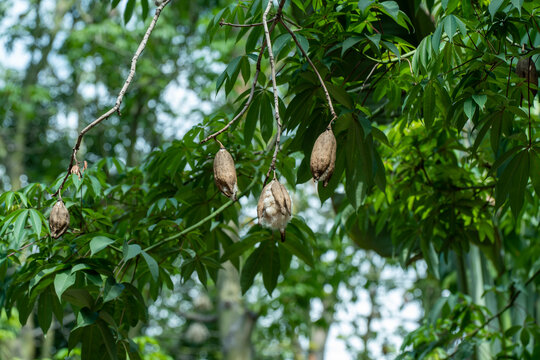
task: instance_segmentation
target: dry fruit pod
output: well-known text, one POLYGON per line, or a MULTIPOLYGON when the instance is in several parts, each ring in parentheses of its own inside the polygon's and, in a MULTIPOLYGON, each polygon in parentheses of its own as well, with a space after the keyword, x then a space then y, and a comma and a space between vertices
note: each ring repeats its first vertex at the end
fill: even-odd
POLYGON ((69 212, 66 207, 62 200, 58 200, 53 207, 50 214, 49 223, 50 231, 52 238, 56 239, 65 233, 69 226, 70 221, 70 217, 69 212))
POLYGON ((280 231, 281 237, 281 241, 285 241, 285 231, 287 224, 291 217, 292 213, 292 206, 291 199, 287 190, 275 177, 273 180, 264 187, 260 196, 257 207, 257 211, 259 223, 263 226, 280 231))
POLYGON ((337 144, 336 139, 331 129, 329 128, 322 133, 316 140, 311 154, 310 165, 314 181, 323 181, 323 186, 326 187, 335 169, 336 153, 337 144))
POLYGON ((238 189, 237 184, 237 179, 234 160, 229 152, 220 143, 220 150, 216 154, 213 165, 215 184, 223 194, 235 201, 237 198, 238 189))
MULTIPOLYGON (((520 77, 526 79, 527 82, 536 87, 538 87, 538 75, 534 61, 532 61, 531 57, 521 57, 518 61, 516 68, 516 74, 520 77)), ((533 99, 537 93, 537 89, 531 89, 531 92, 533 99)))

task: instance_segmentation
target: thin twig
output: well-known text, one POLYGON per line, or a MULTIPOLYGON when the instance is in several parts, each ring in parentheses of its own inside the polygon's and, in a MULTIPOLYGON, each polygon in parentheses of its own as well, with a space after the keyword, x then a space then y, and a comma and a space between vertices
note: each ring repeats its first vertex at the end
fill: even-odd
MULTIPOLYGON (((262 22, 258 23, 246 24, 238 24, 225 22, 224 19, 221 19, 221 21, 219 23, 220 26, 227 26, 244 28, 255 27, 263 25, 263 23, 262 22)), ((272 22, 276 20, 277 18, 277 16, 276 16, 269 20, 269 22, 272 22)))
POLYGON ((262 20, 265 34, 267 49, 268 49, 269 59, 271 70, 271 75, 274 98, 275 116, 276 121, 277 125, 276 142, 274 151, 271 163, 266 176, 264 183, 266 184, 271 172, 275 171, 277 156, 279 151, 280 143, 280 139, 282 127, 279 111, 279 96, 277 91, 276 72, 271 40, 268 26, 267 17, 274 1, 269 0, 266 8, 263 14, 262 20))
POLYGON ((331 126, 337 118, 330 95, 322 77, 310 58, 299 42, 296 36, 292 30, 286 25, 284 21, 280 20, 280 22, 283 26, 290 34, 293 39, 305 58, 313 69, 317 76, 325 94, 332 118, 330 122, 326 128, 331 129, 331 126))
POLYGON ((457 69, 465 65, 470 62, 482 57, 483 56, 476 56, 454 67, 446 72, 445 71, 445 75, 456 70, 457 69))
POLYGON ((375 63, 375 64, 372 68, 368 75, 364 81, 360 90, 361 91, 363 91, 368 85, 365 84, 369 81, 369 80, 373 74, 375 70, 379 65, 379 63, 375 63))
POLYGON ((14 251, 7 255, 7 257, 10 257, 18 253, 32 245, 36 243, 39 240, 35 240, 25 245, 19 249, 14 251))
POLYGON ((387 67, 379 78, 377 78, 373 84, 372 83, 368 91, 361 104, 363 107, 369 95, 373 89, 374 87, 386 74, 393 66, 396 63, 391 63, 390 66, 387 67))
POLYGON ((61 200, 61 192, 70 173, 71 168, 76 162, 76 156, 83 138, 86 133, 103 121, 107 119, 116 112, 119 112, 120 106, 129 86, 130 86, 135 74, 137 62, 139 57, 145 48, 148 41, 149 37, 152 32, 163 9, 171 0, 164 0, 156 9, 155 14, 151 22, 132 59, 130 71, 122 88, 120 91, 114 106, 87 126, 79 133, 77 140, 72 152, 70 163, 68 167, 67 172, 59 188, 53 195, 53 197, 58 196, 61 200))

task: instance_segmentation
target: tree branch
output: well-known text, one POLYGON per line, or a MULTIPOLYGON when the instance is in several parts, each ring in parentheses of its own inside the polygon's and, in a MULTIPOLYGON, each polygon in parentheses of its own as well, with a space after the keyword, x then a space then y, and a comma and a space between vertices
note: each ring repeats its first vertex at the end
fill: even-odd
POLYGON ((337 118, 333 105, 332 101, 326 86, 320 74, 315 66, 306 52, 302 47, 293 31, 286 25, 284 21, 280 20, 280 22, 284 28, 288 31, 298 47, 310 65, 313 69, 317 76, 325 94, 332 118, 330 122, 326 128, 330 129, 333 123, 337 118))
POLYGON ((138 59, 145 48, 149 38, 163 9, 171 0, 164 0, 156 9, 155 14, 140 43, 132 59, 131 64, 130 71, 121 90, 120 91, 114 106, 83 129, 79 134, 75 145, 72 152, 70 163, 68 167, 67 172, 59 188, 53 195, 53 197, 57 196, 61 200, 61 192, 70 173, 72 166, 77 163, 76 156, 83 138, 86 133, 103 121, 107 119, 116 112, 120 114, 119 110, 123 99, 134 77, 138 59))
MULTIPOLYGON (((263 14, 262 20, 263 24, 268 51, 271 70, 271 75, 274 98, 275 116, 276 121, 277 125, 276 142, 274 151, 271 163, 265 178, 264 185, 267 182, 271 172, 275 170, 276 165, 277 155, 279 151, 280 143, 280 139, 282 127, 279 111, 279 98, 277 88, 275 62, 273 54, 272 46, 269 29, 268 30, 267 17, 269 12, 272 6, 273 2, 272 0, 269 0, 266 8, 263 14)), ((279 15, 282 4, 284 4, 284 0, 280 1, 280 7, 276 16, 279 18, 279 15)))

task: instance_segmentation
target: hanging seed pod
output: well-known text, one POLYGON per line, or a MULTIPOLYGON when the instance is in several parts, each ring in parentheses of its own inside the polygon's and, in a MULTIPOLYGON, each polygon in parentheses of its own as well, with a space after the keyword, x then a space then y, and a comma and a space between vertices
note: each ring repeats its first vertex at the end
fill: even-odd
POLYGON ((335 137, 331 129, 326 129, 316 140, 311 154, 310 165, 312 174, 315 181, 323 180, 323 186, 326 187, 335 169, 336 153, 336 148, 337 146, 335 137))
POLYGON ((272 229, 279 230, 281 235, 281 242, 285 241, 285 231, 287 224, 291 217, 291 212, 292 206, 289 194, 285 187, 274 177, 272 181, 264 187, 258 202, 257 209, 258 219, 260 224, 272 229))
MULTIPOLYGON (((520 77, 525 79, 530 84, 538 88, 538 75, 534 61, 532 61, 531 57, 521 57, 518 61, 516 68, 516 74, 520 77)), ((537 93, 537 89, 531 89, 531 92, 533 99, 537 93)))
POLYGON ((235 201, 236 201, 238 192, 237 179, 234 160, 229 152, 220 144, 221 146, 215 157, 213 166, 215 182, 217 186, 223 194, 235 201))
POLYGON ((58 200, 53 207, 51 211, 49 220, 49 224, 51 235, 55 240, 65 233, 69 226, 70 220, 70 216, 68 211, 63 201, 62 200, 58 200))

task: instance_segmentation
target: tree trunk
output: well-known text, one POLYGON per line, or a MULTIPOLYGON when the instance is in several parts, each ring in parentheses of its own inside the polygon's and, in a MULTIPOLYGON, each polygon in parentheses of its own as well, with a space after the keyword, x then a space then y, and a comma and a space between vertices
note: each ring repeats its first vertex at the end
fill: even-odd
POLYGON ((219 306, 218 311, 219 331, 222 350, 225 360, 250 360, 254 358, 254 354, 251 338, 252 333, 257 317, 257 315, 245 309, 242 301, 242 297, 238 271, 229 261, 223 264, 218 276, 219 306))

